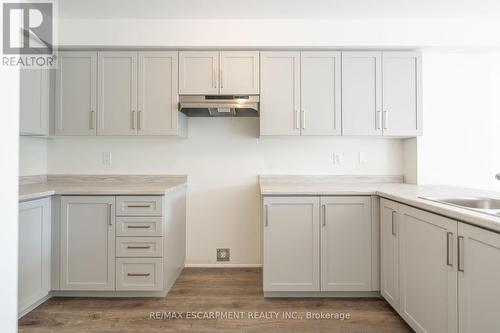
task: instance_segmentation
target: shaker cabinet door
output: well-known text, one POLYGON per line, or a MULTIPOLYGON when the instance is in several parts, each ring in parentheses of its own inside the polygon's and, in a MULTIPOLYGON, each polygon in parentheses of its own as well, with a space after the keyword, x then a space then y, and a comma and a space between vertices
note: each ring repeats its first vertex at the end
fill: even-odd
POLYGON ((177 135, 179 130, 178 125, 178 52, 152 52, 139 52, 138 59, 138 93, 137 126, 139 135, 177 135))
POLYGON ((344 135, 382 135, 382 52, 342 52, 342 131, 344 135))
POLYGON ((300 128, 301 124, 300 115, 300 52, 261 52, 261 84, 260 107, 260 135, 300 135, 300 128))
POLYGON ((55 135, 82 135, 91 136, 96 135, 97 117, 97 52, 68 52, 59 52, 59 66, 56 72, 56 101, 55 124, 55 135))
POLYGON ((301 135, 341 135, 341 52, 301 52, 301 135))
POLYGON ((61 201, 60 252, 60 290, 115 290, 115 197, 101 196, 62 196, 61 201))
POLYGON ((137 129, 138 125, 137 118, 137 52, 119 52, 112 51, 108 52, 99 52, 98 77, 98 135, 137 135, 137 129))
POLYGON ((264 292, 281 291, 320 291, 319 263, 319 197, 265 197, 263 215, 264 223, 264 263, 263 270, 264 292))
POLYGON ((421 65, 421 57, 419 52, 383 52, 383 130, 384 136, 416 136, 421 134, 422 130, 421 65))
POLYGON ((219 51, 181 51, 179 54, 179 93, 187 95, 213 95, 219 93, 219 51))

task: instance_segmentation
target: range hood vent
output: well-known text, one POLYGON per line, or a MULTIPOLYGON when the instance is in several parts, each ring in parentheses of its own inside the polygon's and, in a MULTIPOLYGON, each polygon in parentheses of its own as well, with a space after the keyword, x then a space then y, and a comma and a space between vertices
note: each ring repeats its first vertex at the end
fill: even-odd
POLYGON ((255 95, 208 95, 204 96, 196 95, 181 95, 179 102, 179 110, 190 117, 259 117, 259 96, 255 95))

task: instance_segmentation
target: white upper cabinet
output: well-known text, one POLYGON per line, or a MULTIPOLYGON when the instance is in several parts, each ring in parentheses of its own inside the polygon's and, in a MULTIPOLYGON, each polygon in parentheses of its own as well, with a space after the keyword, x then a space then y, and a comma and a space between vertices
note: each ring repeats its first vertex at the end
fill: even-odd
POLYGON ((282 291, 320 291, 319 260, 319 197, 265 197, 264 202, 263 220, 264 224, 264 234, 263 283, 265 292, 282 291))
POLYGON ((18 272, 18 312, 21 313, 47 296, 50 290, 51 248, 51 222, 50 199, 47 198, 19 203, 19 254, 18 258, 19 262, 18 272))
POLYGON ((179 94, 206 95, 213 95, 217 94, 228 95, 250 95, 259 93, 259 51, 183 51, 179 53, 179 94))
POLYGON ((217 94, 219 93, 219 51, 184 51, 179 53, 179 93, 182 94, 204 95, 217 94))
POLYGON ((342 131, 344 135, 378 135, 403 137, 419 136, 422 132, 421 59, 420 52, 397 52, 342 52, 342 131))
POLYGON ((59 52, 59 65, 56 72, 56 101, 55 124, 55 135, 96 135, 96 118, 97 106, 96 102, 97 84, 97 52, 59 52))
POLYGON ((499 290, 500 272, 500 238, 499 234, 468 225, 463 223, 459 223, 458 230, 459 251, 458 278, 458 293, 459 303, 458 307, 459 327, 458 332, 463 333, 488 332, 500 332, 500 294, 499 290))
POLYGON ((97 135, 109 135, 180 135, 180 119, 177 108, 178 98, 178 52, 174 51, 128 52, 110 51, 108 52, 61 52, 57 76, 55 130, 55 135, 97 135))
POLYGON ((354 196, 350 197, 321 197, 321 291, 370 291, 372 278, 372 255, 371 238, 372 232, 371 205, 371 198, 367 196, 354 196))
POLYGON ((98 135, 137 135, 137 52, 112 52, 100 52, 98 56, 98 135))
POLYGON ((421 71, 421 57, 419 52, 383 52, 383 127, 383 132, 384 136, 416 136, 422 134, 422 124, 421 71))
POLYGON ((301 110, 302 114, 301 123, 301 135, 341 135, 341 52, 301 52, 301 110))
POLYGON ((291 52, 279 51, 277 52, 261 52, 261 76, 260 117, 260 135, 300 135, 300 52, 291 52))
POLYGON ((250 94, 259 94, 259 51, 220 51, 220 94, 227 95, 250 94))
MULTIPOLYGON (((454 243, 457 233, 457 222, 449 219, 404 205, 400 205, 399 211, 400 241, 400 282, 401 300, 399 313, 416 332, 421 333, 428 332, 457 333, 457 286, 456 253, 454 243)), ((477 262, 485 262, 482 256, 477 262)))
POLYGON ((45 69, 21 69, 20 74, 20 131, 21 135, 40 135, 44 136, 48 135, 49 101, 49 93, 50 79, 49 70, 45 69))
POLYGON ((398 210, 398 203, 384 199, 381 199, 380 204, 380 240, 380 249, 381 280, 380 287, 382 295, 392 307, 398 311, 400 294, 399 289, 399 239, 398 210))
POLYGON ((60 232, 60 290, 115 290, 115 197, 105 196, 62 196, 61 199, 60 232))
POLYGON ((342 52, 342 133, 345 135, 382 135, 382 52, 342 52))
POLYGON ((138 93, 137 126, 139 135, 175 135, 179 133, 178 122, 179 113, 177 108, 178 98, 178 52, 139 52, 138 57, 138 93))

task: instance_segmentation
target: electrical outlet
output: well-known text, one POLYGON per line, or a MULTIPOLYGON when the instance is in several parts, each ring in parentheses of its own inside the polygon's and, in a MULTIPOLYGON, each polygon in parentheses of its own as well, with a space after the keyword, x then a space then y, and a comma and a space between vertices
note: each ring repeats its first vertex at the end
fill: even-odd
POLYGON ((362 164, 366 164, 367 162, 367 153, 365 152, 359 152, 359 163, 362 164))
POLYGON ((110 166, 112 162, 112 159, 111 152, 103 152, 102 157, 102 161, 103 165, 108 166, 110 166))
POLYGON ((339 165, 343 164, 343 155, 340 153, 334 153, 333 156, 333 164, 335 165, 339 165))
POLYGON ((217 252, 216 250, 217 256, 217 260, 218 262, 223 261, 230 261, 230 249, 228 248, 217 248, 217 252))

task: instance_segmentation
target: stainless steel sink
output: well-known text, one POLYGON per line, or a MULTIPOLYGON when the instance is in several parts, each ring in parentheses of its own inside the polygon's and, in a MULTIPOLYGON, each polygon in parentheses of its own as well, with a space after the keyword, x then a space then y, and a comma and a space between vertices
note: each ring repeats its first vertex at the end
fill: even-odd
POLYGON ((468 197, 423 197, 421 198, 441 203, 446 204, 454 206, 488 214, 496 216, 500 216, 500 199, 496 198, 469 197, 468 197))

